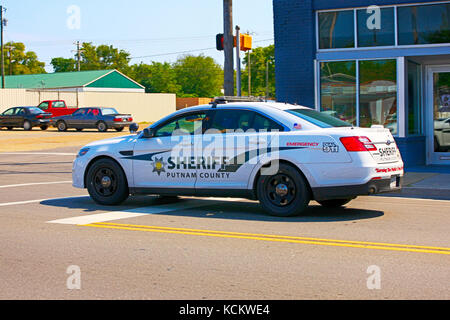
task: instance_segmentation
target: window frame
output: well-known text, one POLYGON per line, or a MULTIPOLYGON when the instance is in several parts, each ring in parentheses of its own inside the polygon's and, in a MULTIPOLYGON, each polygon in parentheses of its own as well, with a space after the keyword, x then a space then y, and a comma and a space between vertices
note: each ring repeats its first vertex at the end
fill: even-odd
POLYGON ((398 40, 398 9, 400 7, 425 6, 443 4, 450 4, 450 1, 432 1, 434 2, 422 3, 414 3, 390 5, 378 5, 379 8, 394 8, 394 38, 395 40, 394 45, 384 46, 378 46, 358 47, 358 41, 357 10, 366 9, 368 6, 333 9, 323 9, 315 11, 315 30, 316 52, 328 52, 351 51, 364 51, 369 50, 392 49, 420 48, 439 47, 446 47, 450 46, 450 43, 427 44, 407 45, 399 45, 398 40), (353 48, 342 48, 320 49, 319 17, 319 13, 326 12, 348 11, 353 9, 354 21, 354 30, 353 30, 355 39, 353 48))
POLYGON ((315 110, 321 112, 321 82, 320 63, 333 62, 342 62, 355 61, 356 65, 356 120, 357 118, 356 127, 360 127, 360 69, 359 71, 360 61, 387 60, 395 60, 396 64, 397 106, 397 133, 392 136, 397 137, 406 137, 405 128, 404 110, 406 107, 404 101, 405 97, 404 95, 405 87, 404 78, 405 74, 404 69, 405 57, 383 57, 381 58, 364 58, 329 60, 331 59, 317 60, 314 61, 316 68, 315 81, 316 93, 315 102, 316 100, 315 110))

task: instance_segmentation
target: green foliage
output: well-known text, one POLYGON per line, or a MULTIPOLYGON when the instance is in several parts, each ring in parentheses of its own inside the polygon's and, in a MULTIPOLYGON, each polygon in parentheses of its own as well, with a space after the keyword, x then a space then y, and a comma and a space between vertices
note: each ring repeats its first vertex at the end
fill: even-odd
POLYGON ((14 75, 27 74, 31 74, 46 73, 44 68, 46 63, 39 61, 37 56, 35 52, 31 51, 25 51, 25 44, 18 42, 9 42, 5 44, 5 73, 6 75, 10 74, 14 75), (11 57, 8 55, 11 54, 11 57))
POLYGON ((189 55, 185 55, 176 61, 173 66, 177 82, 181 87, 181 92, 179 92, 179 96, 184 97, 212 97, 220 95, 223 84, 223 69, 210 57, 206 57, 202 55, 197 56, 189 55))
POLYGON ((54 72, 72 72, 77 70, 77 62, 75 59, 58 57, 59 58, 53 58, 51 61, 51 65, 53 66, 54 72))
POLYGON ((151 64, 144 64, 142 63, 133 65, 128 75, 135 80, 146 87, 146 92, 153 93, 177 93, 181 92, 181 86, 177 84, 176 79, 175 73, 171 65, 167 63, 152 62, 151 64))
MULTIPOLYGON (((275 98, 275 61, 274 44, 266 47, 259 47, 252 50, 250 59, 251 65, 250 72, 251 70, 251 96, 266 96, 266 62, 269 61, 269 75, 268 88, 269 98, 275 98)), ((243 61, 245 68, 242 74, 242 91, 243 95, 248 95, 248 77, 249 73, 248 54, 245 54, 243 61)))
MULTIPOLYGON (((97 70, 116 69, 124 73, 128 73, 130 69, 129 65, 130 59, 130 54, 126 51, 117 49, 110 45, 101 45, 97 47, 91 43, 86 43, 86 42, 82 44, 81 51, 81 70, 97 70)), ((75 59, 77 56, 75 53, 75 59)))

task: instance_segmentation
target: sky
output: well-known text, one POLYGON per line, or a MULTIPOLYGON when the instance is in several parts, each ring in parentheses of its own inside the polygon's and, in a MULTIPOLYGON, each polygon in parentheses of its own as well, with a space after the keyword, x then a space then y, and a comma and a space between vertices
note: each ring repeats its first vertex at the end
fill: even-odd
MULTIPOLYGON (((74 57, 75 41, 90 42, 96 45, 107 44, 126 50, 133 57, 131 64, 143 62, 148 64, 152 61, 165 62, 173 62, 186 51, 192 51, 191 54, 202 54, 213 57, 217 63, 223 65, 223 53, 215 50, 215 34, 223 32, 223 0, 217 0, 62 0, 0 0, 0 4, 7 9, 4 17, 9 21, 4 33, 5 41, 24 42, 27 49, 36 52, 40 61, 45 62, 47 72, 53 72, 50 62, 53 57, 74 57)), ((273 15, 272 0, 233 0, 233 23, 240 26, 242 32, 249 32, 253 34, 254 47, 273 44, 273 15)))

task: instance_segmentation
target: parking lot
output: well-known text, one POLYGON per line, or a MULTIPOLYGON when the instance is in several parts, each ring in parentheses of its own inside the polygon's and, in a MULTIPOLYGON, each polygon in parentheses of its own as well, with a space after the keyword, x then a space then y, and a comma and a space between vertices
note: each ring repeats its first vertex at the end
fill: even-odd
POLYGON ((0 266, 1 299, 404 299, 409 298, 450 299, 450 240, 448 236, 450 201, 387 197, 361 197, 342 209, 325 209, 313 201, 304 216, 293 218, 277 218, 266 215, 257 202, 243 199, 212 198, 181 198, 177 200, 166 200, 150 196, 132 197, 121 207, 105 207, 97 205, 89 198, 86 191, 71 187, 71 166, 77 150, 88 141, 119 135, 115 133, 77 132, 58 133, 53 131, 41 132, 36 129, 30 132, 1 130, 0 135, 0 216, 1 233, 0 266), (78 266, 81 273, 81 289, 71 290, 67 285, 69 266, 78 266), (371 265, 380 269, 376 288, 369 286, 371 265))

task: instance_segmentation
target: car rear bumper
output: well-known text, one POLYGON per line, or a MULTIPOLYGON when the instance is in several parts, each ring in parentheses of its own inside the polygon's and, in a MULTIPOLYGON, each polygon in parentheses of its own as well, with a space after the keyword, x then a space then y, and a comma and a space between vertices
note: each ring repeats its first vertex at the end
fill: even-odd
POLYGON ((357 185, 333 186, 329 187, 320 187, 312 188, 312 191, 314 200, 322 200, 341 199, 352 198, 363 195, 367 195, 400 191, 402 187, 403 179, 403 175, 394 175, 388 178, 378 179, 373 179, 366 183, 365 184, 357 185))

